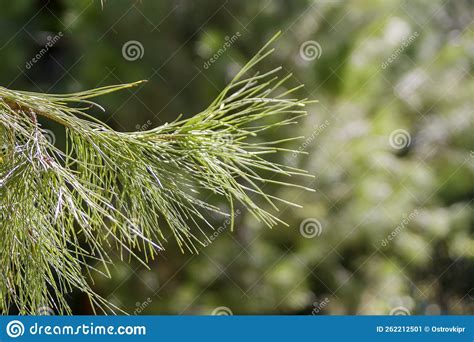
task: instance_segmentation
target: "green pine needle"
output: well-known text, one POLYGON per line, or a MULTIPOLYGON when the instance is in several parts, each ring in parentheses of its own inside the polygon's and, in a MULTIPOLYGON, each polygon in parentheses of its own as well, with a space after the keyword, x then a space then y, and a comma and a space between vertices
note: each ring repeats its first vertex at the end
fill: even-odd
POLYGON ((277 211, 276 202, 291 203, 265 193, 263 184, 274 183, 289 186, 299 186, 266 178, 262 174, 290 176, 306 173, 265 159, 265 155, 288 151, 277 146, 287 140, 259 143, 253 138, 263 131, 296 123, 297 118, 306 114, 304 107, 311 102, 287 97, 299 87, 286 91, 279 91, 289 76, 279 80, 276 75, 280 68, 261 74, 248 75, 250 70, 274 50, 267 48, 276 35, 238 74, 207 109, 191 118, 178 120, 147 131, 129 133, 117 132, 87 114, 87 109, 95 105, 90 99, 139 84, 135 83, 108 87, 66 95, 54 95, 15 91, 0 87, 0 259, 2 263, 0 290, 0 306, 4 314, 14 305, 23 314, 29 314, 46 305, 61 313, 71 313, 65 296, 75 289, 86 293, 94 307, 110 313, 117 309, 94 292, 89 284, 89 273, 99 262, 108 276, 109 250, 115 245, 133 256, 137 250, 144 263, 163 248, 168 237, 173 236, 181 249, 195 252, 208 241, 206 229, 214 229, 205 213, 216 212, 233 218, 235 204, 240 203, 258 220, 271 227, 282 221, 256 202, 259 196, 277 211), (50 142, 38 121, 38 116, 60 123, 66 129, 67 147, 63 152, 50 142), (231 211, 226 213, 206 200, 210 195, 219 196, 228 201, 231 211))

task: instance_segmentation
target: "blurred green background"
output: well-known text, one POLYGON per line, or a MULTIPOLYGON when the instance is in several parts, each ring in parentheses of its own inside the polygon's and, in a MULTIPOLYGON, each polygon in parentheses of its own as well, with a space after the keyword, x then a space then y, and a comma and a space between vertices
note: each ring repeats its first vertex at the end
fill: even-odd
MULTIPOLYGON (((98 99, 108 112, 95 114, 117 130, 145 129, 173 120, 179 113, 189 116, 205 108, 238 70, 276 31, 283 31, 275 52, 262 64, 263 69, 282 65, 284 72, 294 74, 290 82, 306 84, 298 95, 321 101, 308 108, 309 114, 298 126, 270 132, 274 138, 302 134, 306 138, 287 147, 306 151, 308 155, 280 155, 282 162, 307 169, 315 178, 305 183, 317 191, 313 193, 267 186, 268 191, 304 205, 303 210, 282 206, 278 216, 290 224, 270 230, 251 219, 242 207, 236 219, 236 231, 230 233, 223 217, 213 218, 215 224, 226 229, 197 255, 181 254, 172 239, 163 253, 146 268, 135 261, 121 262, 117 253, 111 280, 95 274, 95 290, 131 314, 474 314, 474 199, 473 70, 474 43, 473 20, 474 4, 470 0, 448 1, 429 0, 407 1, 374 0, 340 1, 275 0, 271 1, 156 1, 108 0, 101 9, 100 0, 2 1, 0 15, 0 86, 42 92, 66 92, 143 79, 150 81, 137 88, 98 99), (132 43, 139 54, 126 49, 132 43)), ((72 293, 70 301, 76 314, 91 313, 86 300, 80 293, 72 293)), ((46 121, 43 126, 53 131, 59 145, 64 144, 64 133, 46 121)))

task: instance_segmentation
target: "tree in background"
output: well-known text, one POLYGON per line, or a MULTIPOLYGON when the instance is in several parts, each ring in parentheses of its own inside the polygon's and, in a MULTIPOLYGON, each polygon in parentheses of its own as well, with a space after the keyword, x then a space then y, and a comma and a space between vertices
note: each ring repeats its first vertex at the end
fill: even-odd
MULTIPOLYGON (((197 256, 181 255, 178 248, 169 248, 149 264, 153 273, 137 262, 114 264, 112 281, 96 276, 94 289, 130 312, 145 313, 210 313, 217 307, 226 306, 235 313, 386 314, 401 306, 413 313, 473 313, 473 259, 472 172, 472 87, 472 4, 468 1, 373 1, 356 3, 300 0, 259 2, 247 1, 215 1, 196 2, 182 1, 141 2, 132 7, 128 2, 91 6, 86 1, 51 1, 50 11, 33 7, 28 1, 10 2, 1 9, 0 85, 43 92, 73 92, 106 84, 113 84, 133 79, 149 79, 148 86, 125 90, 121 95, 109 95, 100 102, 106 107, 120 109, 107 115, 94 113, 113 127, 121 131, 173 121, 179 111, 187 118, 213 100, 226 81, 222 75, 233 75, 276 30, 283 30, 276 53, 265 64, 277 63, 295 75, 291 82, 305 82, 300 97, 318 98, 321 104, 306 107, 311 115, 290 130, 261 132, 265 140, 280 140, 297 134, 308 138, 303 143, 282 143, 286 148, 308 151, 308 156, 274 156, 277 162, 307 169, 317 177, 309 184, 317 193, 305 193, 295 189, 283 192, 285 198, 304 204, 303 211, 283 207, 279 214, 290 224, 291 229, 266 230, 241 207, 235 218, 236 232, 231 235, 227 218, 209 218, 222 232, 197 256), (65 35, 47 56, 28 70, 22 66, 46 44, 45 30, 53 36, 61 30, 65 35), (131 63, 120 54, 124 43, 138 39, 146 49, 143 58, 131 63), (308 219, 319 220, 321 234, 308 239, 299 233, 300 224, 308 219), (299 48, 307 41, 317 41, 323 50, 318 58, 302 59, 299 48), (238 31, 240 39, 206 70, 202 66, 238 31)), ((55 132, 59 147, 65 144, 62 130, 48 121, 43 126, 55 132)), ((79 295, 74 296, 74 312, 90 312, 79 295)), ((267 185, 264 191, 282 197, 279 187, 267 185)), ((214 205, 226 207, 216 199, 214 205)))

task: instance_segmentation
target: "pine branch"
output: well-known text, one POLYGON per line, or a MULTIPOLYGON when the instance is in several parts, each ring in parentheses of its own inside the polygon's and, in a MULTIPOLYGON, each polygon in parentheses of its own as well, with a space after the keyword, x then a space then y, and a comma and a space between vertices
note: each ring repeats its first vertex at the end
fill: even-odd
POLYGON ((271 227, 283 221, 257 203, 257 197, 262 198, 277 211, 277 202, 296 205, 266 193, 263 189, 264 184, 270 183, 305 188, 298 185, 265 178, 264 174, 288 176, 307 175, 302 171, 264 159, 266 155, 288 151, 278 145, 296 138, 260 143, 254 139, 265 130, 296 123, 296 119, 305 114, 304 107, 311 101, 288 98, 298 87, 278 93, 290 76, 280 79, 276 75, 280 68, 261 74, 248 75, 250 70, 274 50, 269 48, 276 35, 238 74, 206 110, 188 119, 179 119, 148 131, 125 133, 115 131, 86 113, 89 108, 96 105, 91 99, 116 91, 135 86, 140 82, 63 95, 39 94, 0 88, 0 220, 2 268, 0 290, 0 303, 3 314, 14 304, 23 313, 31 313, 46 304, 61 313, 70 313, 65 295, 75 289, 85 292, 94 306, 106 312, 117 309, 94 292, 88 282, 88 273, 94 269, 93 263, 100 263, 108 276, 109 250, 112 244, 145 262, 162 249, 169 236, 173 236, 182 251, 198 252, 208 239, 205 230, 214 228, 205 213, 214 212, 233 218, 236 203, 245 207, 258 220, 271 227), (38 116, 60 123, 66 129, 67 147, 63 152, 48 140, 44 130, 38 122, 38 116), (223 198, 230 205, 230 212, 225 212, 205 199, 210 195, 223 198))

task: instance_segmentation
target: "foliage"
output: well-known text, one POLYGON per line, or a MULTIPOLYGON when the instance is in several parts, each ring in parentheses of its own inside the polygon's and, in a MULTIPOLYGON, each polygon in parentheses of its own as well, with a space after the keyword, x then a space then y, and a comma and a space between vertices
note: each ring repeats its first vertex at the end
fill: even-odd
POLYGON ((260 142, 253 139, 268 129, 295 124, 295 120, 305 114, 304 107, 310 101, 287 97, 300 87, 281 91, 289 76, 279 79, 277 75, 281 67, 262 74, 249 75, 253 67, 272 52, 268 47, 273 38, 242 69, 207 109, 188 119, 179 119, 150 130, 127 133, 117 132, 87 114, 86 110, 95 104, 90 99, 140 84, 138 83, 105 87, 89 91, 64 95, 41 94, 0 89, 0 124, 3 148, 0 173, 1 241, 1 260, 8 260, 4 265, 1 286, 2 307, 5 312, 13 303, 23 313, 32 313, 45 304, 60 311, 70 312, 65 295, 74 288, 86 292, 93 305, 105 309, 114 309, 88 286, 84 272, 96 269, 88 263, 92 260, 100 261, 108 276, 108 249, 111 242, 132 255, 137 247, 147 260, 153 257, 170 235, 174 236, 182 251, 198 252, 196 245, 210 242, 205 232, 206 228, 215 229, 206 218, 206 211, 230 216, 233 228, 234 202, 240 203, 260 221, 270 227, 283 221, 256 203, 254 196, 261 196, 273 209, 278 210, 276 202, 297 205, 266 193, 261 185, 274 184, 296 187, 300 186, 274 179, 275 175, 291 176, 306 175, 301 171, 263 158, 286 150, 277 146, 287 140, 260 142), (66 152, 61 151, 47 138, 47 134, 38 122, 38 116, 55 121, 65 128, 68 141, 66 152), (231 205, 228 214, 208 201, 209 196, 221 196, 231 205))
MULTIPOLYGON (((282 143, 282 148, 307 150, 308 155, 274 154, 267 156, 277 162, 308 170, 317 177, 306 184, 318 191, 308 192, 265 184, 265 192, 303 205, 303 209, 281 207, 278 215, 291 227, 268 230, 236 202, 235 232, 230 232, 230 219, 211 215, 207 217, 220 233, 208 232, 213 241, 196 256, 170 247, 148 263, 151 271, 133 258, 128 264, 110 250, 112 280, 93 272, 94 290, 129 312, 140 314, 211 314, 216 307, 227 306, 235 314, 317 313, 322 314, 385 314, 402 305, 413 314, 472 314, 474 310, 474 228, 473 193, 474 141, 472 131, 473 55, 472 2, 435 0, 399 1, 394 0, 344 1, 293 0, 289 1, 144 1, 140 2, 118 1, 92 4, 90 0, 51 0, 45 8, 41 2, 25 0, 3 3, 0 18, 0 84, 12 88, 33 90, 41 93, 70 92, 137 79, 148 79, 146 86, 131 88, 101 98, 101 105, 114 111, 93 114, 119 131, 172 122, 180 112, 186 119, 212 101, 229 80, 222 76, 233 75, 276 30, 283 30, 276 52, 260 65, 271 70, 273 62, 295 75, 288 84, 305 83, 305 87, 297 92, 300 97, 318 98, 320 104, 305 107, 310 114, 287 129, 261 131, 260 140, 277 140, 306 135, 304 141, 282 143), (65 36, 31 70, 23 67, 60 30, 65 36), (144 48, 143 58, 133 62, 123 59, 122 46, 129 40, 139 40, 144 48), (322 234, 308 239, 299 234, 300 223, 309 218, 320 220, 322 234), (320 57, 307 62, 298 55, 304 41, 317 41, 322 49, 320 57), (388 144, 391 132, 403 128, 411 137, 411 145, 397 150, 388 144), (206 70, 202 67, 238 31, 242 37, 206 70), (381 244, 392 232, 397 234, 388 244, 381 244)), ((69 301, 74 313, 91 313, 85 296, 74 292, 69 301)), ((58 147, 66 144, 62 128, 42 118, 42 126, 55 132, 58 147)), ((208 200, 227 211, 227 200, 213 197, 208 200)))

